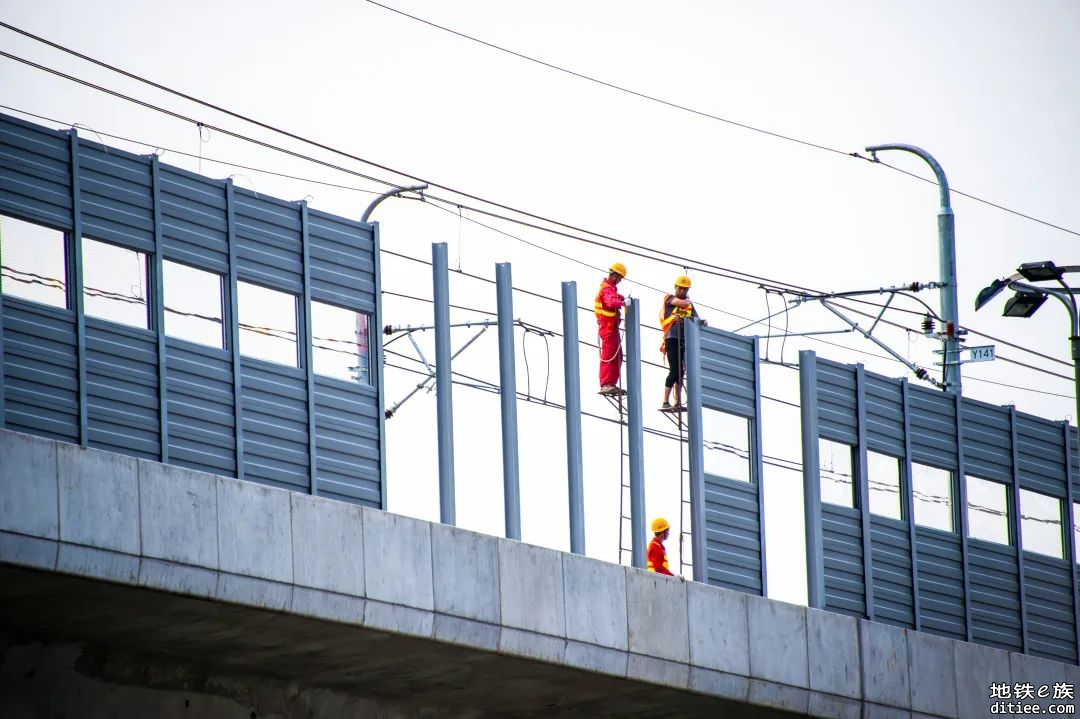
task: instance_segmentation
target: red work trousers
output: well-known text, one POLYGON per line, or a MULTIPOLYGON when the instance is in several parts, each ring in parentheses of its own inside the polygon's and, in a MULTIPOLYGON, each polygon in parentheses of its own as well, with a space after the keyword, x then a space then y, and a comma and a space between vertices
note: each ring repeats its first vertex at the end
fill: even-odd
POLYGON ((598 318, 599 328, 600 358, 599 373, 600 386, 618 386, 620 379, 623 355, 619 330, 619 323, 617 318, 598 318))

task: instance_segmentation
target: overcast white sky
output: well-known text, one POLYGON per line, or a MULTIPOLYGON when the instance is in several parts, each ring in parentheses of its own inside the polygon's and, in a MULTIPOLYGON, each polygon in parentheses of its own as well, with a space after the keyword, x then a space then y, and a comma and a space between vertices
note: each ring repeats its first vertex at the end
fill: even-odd
MULTIPOLYGON (((362 2, 140 3, 0 0, 0 17, 19 27, 212 102, 397 169, 575 225, 708 263, 824 290, 863 289, 937 279, 937 188, 881 166, 771 137, 626 95, 506 55, 362 2)), ((1071 0, 919 2, 544 2, 386 0, 392 6, 538 58, 731 120, 851 153, 875 143, 904 142, 924 147, 942 163, 952 187, 1074 231, 1069 233, 954 195, 961 324, 1068 362, 1068 323, 1062 307, 1049 304, 1030 320, 1000 319, 1001 300, 975 315, 972 302, 979 288, 1030 260, 1078 263, 1080 160, 1080 86, 1076 78, 1080 8, 1071 0)), ((513 262, 515 285, 557 298, 563 280, 578 280, 580 304, 588 305, 602 275, 593 269, 619 259, 629 265, 629 287, 652 318, 664 289, 682 269, 506 224, 498 227, 575 259, 562 259, 415 202, 390 201, 378 209, 384 247, 429 260, 431 242, 449 242, 451 266, 493 278, 494 262, 513 262)), ((205 143, 190 125, 3 59, 0 66, 2 104, 171 149, 372 190, 378 185, 212 133, 205 143)), ((568 547, 563 417, 558 411, 524 404, 519 408, 524 540, 560 548, 568 547)), ((455 387, 459 524, 495 534, 503 533, 498 397, 455 387)), ((419 395, 388 422, 391 510, 437 519, 434 395, 419 395)), ((1001 361, 964 366, 965 395, 1055 419, 1074 416, 1070 367, 998 344, 998 353, 1064 376, 1056 377, 1001 361)), ((771 595, 804 602, 800 475, 772 468, 766 475, 771 595)), ((619 444, 610 427, 585 418, 588 554, 615 559, 619 444)), ((341 162, 335 158, 141 86, 0 29, 0 46, 13 53, 216 124, 341 162)), ((241 172, 236 184, 357 218, 371 196, 190 159, 166 150, 163 161, 219 177, 241 172)), ((731 330, 767 314, 764 293, 753 286, 697 272, 692 296, 712 325, 731 330)), ((650 440, 647 447, 648 514, 678 516, 677 450, 671 441, 650 440)), ((894 377, 906 370, 854 334, 826 338, 842 347, 789 338, 782 358, 791 362, 802 347, 894 377)), ((765 453, 799 461, 797 411, 766 401, 765 453)), ((430 298, 430 270, 389 256, 383 262, 385 290, 430 298)), ((528 357, 532 394, 541 395, 547 368, 543 343, 530 336, 518 361, 518 389, 525 390, 528 357)), ((498 382, 493 331, 464 356, 455 369, 498 382)), ((494 287, 454 276, 451 302, 494 310, 494 287)), ((560 330, 559 306, 517 295, 514 312, 525 321, 560 330)), ((430 324, 430 305, 386 297, 384 320, 394 324, 430 324)), ((880 335, 905 356, 927 365, 938 343, 892 329, 880 335)), ((819 308, 806 306, 790 313, 791 332, 843 328, 819 308)), ((798 377, 783 369, 765 372, 766 394, 795 401, 798 377)), ((596 358, 583 347, 583 392, 586 411, 611 413, 591 392, 596 358)), ((549 398, 562 402, 561 345, 552 342, 549 398)), ((416 381, 415 376, 388 370, 387 402, 399 399, 416 381)), ((924 177, 930 170, 914 156, 892 153, 881 159, 924 177)), ((659 402, 663 373, 646 367, 646 410, 659 402)), ((645 332, 645 356, 658 361, 656 333, 645 332)), ((916 328, 918 317, 892 312, 886 317, 916 328)), ((350 161, 342 164, 389 179, 401 179, 350 161)), ((581 336, 593 337, 591 316, 581 314, 581 336)), ((768 356, 780 360, 780 342, 772 341, 768 356)), ((103 138, 139 153, 151 150, 103 138)), ((649 412, 649 426, 669 426, 649 412)))

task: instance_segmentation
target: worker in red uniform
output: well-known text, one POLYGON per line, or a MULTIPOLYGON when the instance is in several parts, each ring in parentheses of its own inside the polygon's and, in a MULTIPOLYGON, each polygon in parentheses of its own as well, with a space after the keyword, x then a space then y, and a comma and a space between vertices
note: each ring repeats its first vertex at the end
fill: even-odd
POLYGON ((624 297, 615 289, 626 275, 626 266, 620 262, 615 262, 609 269, 609 274, 601 284, 594 302, 594 312, 597 318, 600 349, 599 381, 601 394, 616 395, 625 393, 618 387, 623 356, 619 331, 621 319, 621 308, 625 306, 624 297))
POLYGON ((669 576, 674 576, 668 565, 666 550, 663 543, 668 537, 670 532, 670 525, 664 518, 658 517, 652 521, 651 526, 654 537, 649 544, 647 554, 647 570, 669 576))

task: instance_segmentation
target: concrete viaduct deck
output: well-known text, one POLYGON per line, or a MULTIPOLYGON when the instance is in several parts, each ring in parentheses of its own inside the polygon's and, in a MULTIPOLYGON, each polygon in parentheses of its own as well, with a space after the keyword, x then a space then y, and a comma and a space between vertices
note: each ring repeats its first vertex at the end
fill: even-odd
POLYGON ((316 716, 461 717, 503 716, 948 717, 990 716, 990 683, 1080 684, 1077 667, 761 598, 397 515, 0 429, 0 700, 15 716, 308 717, 316 716))

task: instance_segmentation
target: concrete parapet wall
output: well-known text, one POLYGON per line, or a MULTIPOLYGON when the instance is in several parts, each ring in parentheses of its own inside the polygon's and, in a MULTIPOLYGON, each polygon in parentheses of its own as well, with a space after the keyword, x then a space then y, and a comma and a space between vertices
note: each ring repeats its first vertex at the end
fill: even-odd
POLYGON ((750 705, 766 715, 773 709, 820 717, 982 717, 990 715, 990 683, 1080 684, 1080 670, 1075 667, 671 578, 406 517, 16 433, 0 430, 0 563, 307 617, 511 657, 527 659, 750 705))

